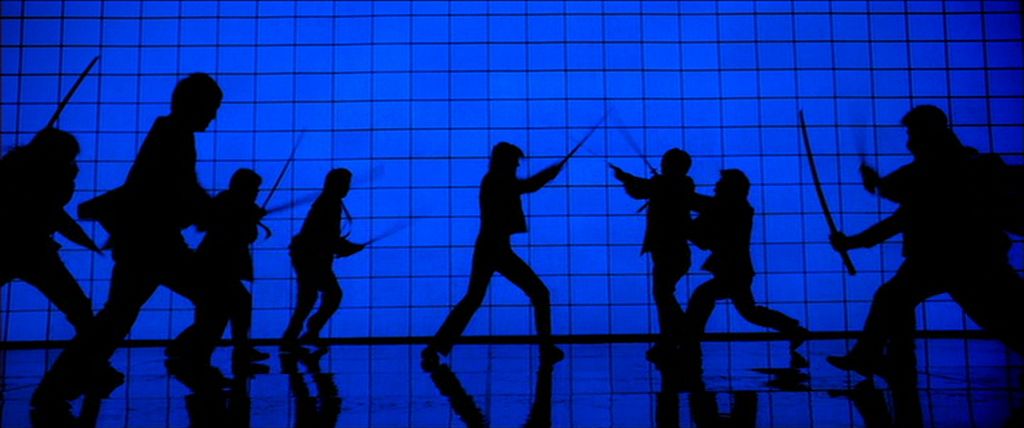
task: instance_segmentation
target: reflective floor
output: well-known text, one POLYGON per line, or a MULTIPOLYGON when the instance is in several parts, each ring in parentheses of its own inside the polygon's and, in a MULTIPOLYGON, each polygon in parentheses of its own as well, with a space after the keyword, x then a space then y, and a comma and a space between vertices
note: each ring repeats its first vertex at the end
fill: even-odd
MULTIPOLYGON (((918 388, 891 390, 882 379, 867 384, 862 377, 832 368, 824 361, 827 355, 844 353, 848 344, 842 340, 809 341, 794 359, 783 342, 705 342, 703 375, 659 369, 644 359, 648 345, 634 343, 563 345, 567 357, 552 368, 541 366, 536 345, 459 345, 444 365, 428 373, 420 369, 419 345, 334 346, 319 352, 289 354, 264 346, 273 356, 267 363, 268 372, 234 380, 225 392, 193 391, 178 378, 167 375, 162 348, 120 349, 113 365, 126 373, 128 380, 105 399, 80 399, 72 403, 71 413, 87 426, 190 426, 218 420, 220 425, 266 427, 305 426, 565 426, 804 427, 887 426, 974 427, 1024 426, 1024 361, 993 340, 933 339, 918 341, 918 388)), ((0 350, 2 398, 0 402, 0 427, 32 426, 29 399, 58 350, 0 350)), ((229 350, 220 349, 214 363, 231 377, 229 350)))

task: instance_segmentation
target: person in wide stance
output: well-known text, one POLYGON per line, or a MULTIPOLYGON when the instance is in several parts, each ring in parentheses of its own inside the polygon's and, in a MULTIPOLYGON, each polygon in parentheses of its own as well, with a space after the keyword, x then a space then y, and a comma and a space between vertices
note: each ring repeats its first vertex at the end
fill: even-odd
POLYGON ((524 154, 516 145, 502 141, 492 148, 489 171, 483 178, 480 189, 481 228, 475 246, 469 286, 466 294, 454 308, 422 353, 423 367, 435 367, 440 363, 439 354, 447 356, 452 349, 455 339, 461 335, 474 314, 481 306, 491 279, 495 272, 500 273, 526 293, 534 307, 536 330, 541 339, 541 360, 552 362, 561 360, 564 356, 563 352, 551 342, 550 292, 538 276, 511 248, 511 235, 527 232, 527 222, 522 208, 521 195, 538 191, 557 176, 569 157, 526 179, 517 178, 516 173, 524 154))

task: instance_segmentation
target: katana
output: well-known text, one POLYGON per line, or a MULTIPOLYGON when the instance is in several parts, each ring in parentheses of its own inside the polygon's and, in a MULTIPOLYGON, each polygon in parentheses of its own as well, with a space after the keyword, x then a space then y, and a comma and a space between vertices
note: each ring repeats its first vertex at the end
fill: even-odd
POLYGON ((77 90, 100 58, 101 56, 97 55, 79 76, 74 84, 58 106, 56 110, 46 126, 46 128, 53 128, 58 120, 63 110, 68 104, 77 90))
POLYGON ((305 133, 303 130, 297 140, 293 145, 290 155, 278 176, 273 186, 270 190, 261 207, 265 211, 269 203, 279 187, 283 179, 291 164, 295 159, 297 150, 301 144, 305 133))
POLYGON ((605 121, 607 117, 607 111, 596 124, 592 127, 581 141, 565 156, 561 162, 564 163, 568 161, 584 144, 605 121))
MULTIPOLYGON (((799 116, 804 144, 818 199, 831 234, 839 233, 831 213, 820 179, 814 158, 807 127, 803 111, 800 109, 799 116)), ((855 275, 856 271, 855 267, 846 250, 840 250, 839 253, 846 269, 850 275, 855 275)))

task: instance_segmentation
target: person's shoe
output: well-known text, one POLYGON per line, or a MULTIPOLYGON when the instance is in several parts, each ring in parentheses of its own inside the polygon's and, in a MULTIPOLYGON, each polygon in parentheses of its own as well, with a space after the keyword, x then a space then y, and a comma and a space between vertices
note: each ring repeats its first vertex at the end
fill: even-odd
POLYGON ((794 351, 804 344, 808 338, 810 333, 809 330, 801 326, 788 334, 787 334, 790 344, 790 351, 794 351))
POLYGON ((431 372, 438 368, 440 364, 440 355, 432 346, 428 346, 421 351, 421 367, 424 371, 431 372))
POLYGON ((266 374, 270 374, 270 367, 264 364, 252 362, 247 362, 237 361, 232 363, 232 373, 236 380, 241 379, 247 379, 257 375, 266 374))
POLYGON ((648 361, 656 364, 672 360, 676 352, 675 346, 659 343, 650 348, 646 353, 646 358, 648 361))
POLYGON ((825 359, 835 367, 847 371, 854 371, 863 376, 869 377, 878 372, 879 368, 878 362, 852 354, 840 356, 829 356, 825 359))
POLYGON ((271 355, 268 353, 262 352, 251 346, 244 346, 240 347, 236 347, 233 353, 233 358, 240 361, 253 362, 263 361, 269 359, 271 355))
POLYGON ((565 355, 563 351, 556 346, 551 344, 542 345, 541 350, 541 359, 543 363, 548 364, 553 364, 558 362, 564 359, 565 355))

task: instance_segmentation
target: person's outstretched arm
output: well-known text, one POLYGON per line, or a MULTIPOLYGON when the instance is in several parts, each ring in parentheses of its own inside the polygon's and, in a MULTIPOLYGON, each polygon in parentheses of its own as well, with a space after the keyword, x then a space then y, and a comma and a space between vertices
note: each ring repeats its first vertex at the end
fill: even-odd
POLYGON ((357 244, 350 241, 344 237, 338 237, 337 242, 336 240, 334 251, 335 257, 347 257, 355 254, 362 250, 366 247, 366 244, 357 244))
POLYGON ((66 211, 62 210, 58 219, 57 232, 64 236, 69 240, 74 243, 98 253, 103 252, 92 239, 72 217, 66 211))
POLYGON ((534 175, 523 180, 518 180, 517 192, 521 194, 535 192, 541 189, 548 183, 557 177, 565 163, 565 160, 554 165, 548 167, 534 175))
POLYGON ((870 248, 881 243, 902 232, 902 228, 900 224, 900 217, 903 215, 902 208, 895 213, 868 228, 860 233, 851 236, 847 236, 840 231, 830 236, 830 240, 832 245, 836 250, 841 251, 860 248, 870 248))
POLYGON ((609 165, 614 171, 614 176, 622 183, 627 194, 634 199, 650 199, 652 191, 652 183, 650 179, 641 178, 628 173, 624 171, 620 168, 614 165, 609 165))

